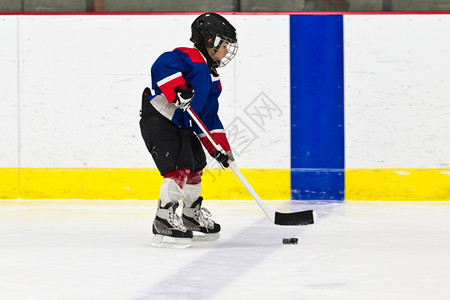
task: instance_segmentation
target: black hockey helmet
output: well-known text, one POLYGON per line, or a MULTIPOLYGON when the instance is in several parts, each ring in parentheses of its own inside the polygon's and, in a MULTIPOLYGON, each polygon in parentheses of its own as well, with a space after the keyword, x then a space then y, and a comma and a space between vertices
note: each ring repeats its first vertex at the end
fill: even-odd
POLYGON ((190 41, 192 41, 197 48, 203 52, 209 49, 209 55, 208 59, 212 59, 214 67, 220 67, 224 66, 236 55, 238 47, 236 34, 236 30, 225 18, 218 14, 209 12, 211 13, 205 13, 196 18, 192 24, 191 28, 192 34, 190 41), (224 43, 226 43, 227 47, 227 55, 219 61, 215 60, 213 56, 224 43))

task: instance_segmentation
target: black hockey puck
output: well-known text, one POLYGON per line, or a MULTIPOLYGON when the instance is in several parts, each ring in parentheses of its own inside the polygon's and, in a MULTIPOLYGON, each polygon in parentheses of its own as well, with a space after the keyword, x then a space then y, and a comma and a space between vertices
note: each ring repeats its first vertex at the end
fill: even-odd
POLYGON ((283 238, 282 243, 285 244, 298 244, 298 238, 283 238))

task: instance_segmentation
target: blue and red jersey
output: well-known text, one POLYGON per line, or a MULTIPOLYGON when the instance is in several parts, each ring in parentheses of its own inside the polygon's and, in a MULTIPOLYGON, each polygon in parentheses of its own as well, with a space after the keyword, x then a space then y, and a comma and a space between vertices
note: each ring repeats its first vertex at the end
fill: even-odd
MULTIPOLYGON (((218 115, 219 104, 218 99, 221 93, 222 88, 219 76, 215 76, 211 73, 206 60, 203 56, 200 51, 195 48, 177 48, 172 51, 164 53, 156 60, 151 69, 152 88, 155 94, 148 96, 150 102, 158 111, 163 109, 159 106, 154 104, 157 98, 161 99, 161 95, 164 96, 168 103, 172 103, 176 99, 175 88, 178 86, 186 87, 186 83, 192 84, 194 88, 194 96, 191 106, 206 126, 212 133, 217 143, 221 144, 224 150, 231 150, 225 135, 225 131, 218 115)), ((198 134, 209 153, 215 152, 214 148, 209 142, 196 124, 191 119, 190 115, 182 110, 174 108, 160 112, 174 123, 180 127, 190 129, 198 134)))

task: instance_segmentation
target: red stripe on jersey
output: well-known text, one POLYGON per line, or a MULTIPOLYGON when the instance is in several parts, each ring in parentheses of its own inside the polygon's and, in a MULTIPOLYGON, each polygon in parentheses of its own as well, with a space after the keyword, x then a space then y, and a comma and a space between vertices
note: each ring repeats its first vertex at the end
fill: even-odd
MULTIPOLYGON (((225 133, 219 132, 215 132, 217 133, 212 133, 213 140, 223 148, 223 150, 227 151, 231 150, 228 140, 225 133)), ((200 139, 205 148, 208 152, 210 154, 217 152, 216 148, 214 146, 209 140, 206 136, 204 136, 200 138, 200 139)))
POLYGON ((205 63, 206 65, 206 62, 203 56, 200 52, 200 51, 194 48, 180 47, 173 50, 179 50, 187 54, 190 58, 193 63, 205 63))
POLYGON ((176 98, 175 91, 174 89, 178 86, 185 86, 185 81, 183 77, 179 76, 167 82, 160 86, 159 87, 169 103, 172 103, 175 99, 176 98))

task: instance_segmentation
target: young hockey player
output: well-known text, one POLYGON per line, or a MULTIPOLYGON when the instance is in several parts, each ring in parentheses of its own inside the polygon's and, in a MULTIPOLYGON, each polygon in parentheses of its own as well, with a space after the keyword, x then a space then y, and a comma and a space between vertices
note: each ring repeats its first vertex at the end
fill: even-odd
POLYGON ((205 13, 196 18, 191 27, 192 35, 190 41, 194 43, 194 48, 177 48, 172 51, 163 53, 154 63, 151 69, 152 91, 148 88, 144 90, 142 101, 142 114, 140 122, 141 133, 147 147, 164 180, 160 188, 160 196, 152 230, 154 235, 152 244, 156 246, 165 245, 168 239, 174 239, 176 244, 189 247, 194 231, 199 239, 214 240, 219 238, 220 225, 214 222, 208 210, 202 206, 201 187, 202 170, 206 167, 206 157, 201 144, 224 167, 228 167, 228 160, 234 160, 223 126, 218 115, 218 98, 222 89, 219 75, 216 68, 224 66, 235 56, 238 48, 235 28, 221 15, 214 13, 205 13), (216 142, 222 146, 223 152, 217 151, 186 111, 191 106, 214 136, 216 142), (176 212, 180 198, 183 204, 181 218, 176 212))

